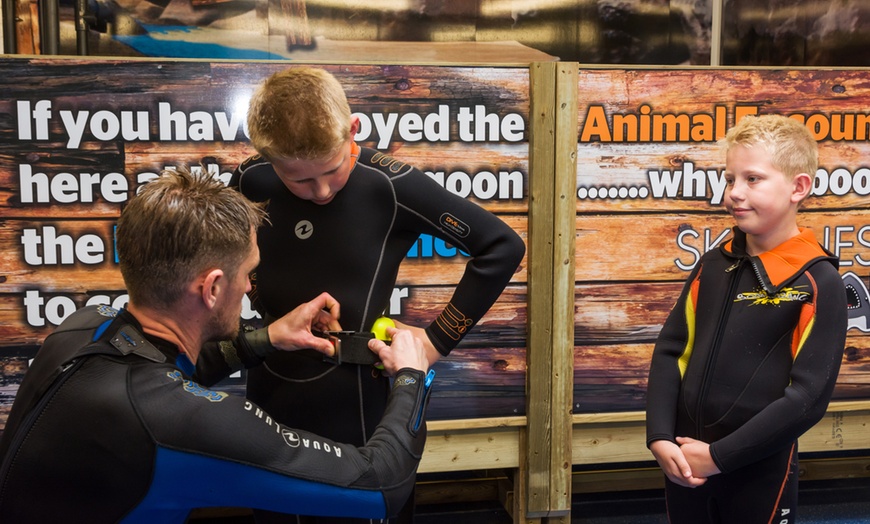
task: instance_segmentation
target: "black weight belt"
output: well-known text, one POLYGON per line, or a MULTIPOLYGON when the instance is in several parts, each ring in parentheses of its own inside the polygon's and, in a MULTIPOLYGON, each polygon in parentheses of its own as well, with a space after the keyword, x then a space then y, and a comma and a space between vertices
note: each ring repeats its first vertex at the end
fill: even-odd
MULTIPOLYGON (((323 361, 339 365, 345 364, 364 365, 373 365, 381 362, 376 354, 368 348, 368 341, 374 338, 374 334, 370 332, 342 331, 329 331, 321 333, 314 332, 315 335, 328 339, 333 343, 335 350, 334 356, 325 356, 314 350, 308 351, 299 351, 298 354, 317 358, 322 357, 323 361)), ((277 318, 267 314, 265 318, 266 325, 271 324, 277 318)))

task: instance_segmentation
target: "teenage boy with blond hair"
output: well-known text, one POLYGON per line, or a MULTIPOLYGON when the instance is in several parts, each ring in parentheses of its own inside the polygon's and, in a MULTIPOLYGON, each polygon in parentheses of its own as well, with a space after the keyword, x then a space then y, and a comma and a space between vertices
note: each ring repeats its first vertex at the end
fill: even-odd
MULTIPOLYGON (((432 364, 455 348, 498 298, 521 262, 526 247, 518 235, 500 219, 476 205, 445 190, 418 169, 382 153, 356 144, 354 138, 360 127, 359 117, 352 116, 343 88, 334 76, 320 68, 292 67, 268 77, 252 96, 248 116, 249 137, 258 154, 242 162, 230 183, 255 202, 266 202, 270 223, 259 228, 260 259, 252 301, 268 322, 324 290, 342 303, 341 326, 347 330, 370 332, 375 320, 386 312, 401 262, 421 234, 433 235, 470 256, 462 277, 441 313, 425 328, 401 325, 422 340, 432 364)), ((365 443, 380 418, 389 389, 388 379, 368 360, 343 360, 340 365, 324 361, 320 353, 301 351, 287 359, 275 354, 248 374, 248 397, 266 408, 277 420, 352 442, 365 443)), ((408 508, 399 521, 411 521, 408 508)))
POLYGON ((721 142, 726 155, 724 206, 736 223, 731 240, 704 255, 690 275, 677 302, 662 329, 652 356, 647 399, 647 444, 665 473, 667 509, 671 524, 737 523, 793 524, 797 512, 797 438, 821 419, 832 395, 843 353, 847 326, 846 297, 836 258, 817 243, 812 231, 797 226, 798 207, 810 193, 818 163, 817 143, 803 124, 781 115, 742 118, 721 142))

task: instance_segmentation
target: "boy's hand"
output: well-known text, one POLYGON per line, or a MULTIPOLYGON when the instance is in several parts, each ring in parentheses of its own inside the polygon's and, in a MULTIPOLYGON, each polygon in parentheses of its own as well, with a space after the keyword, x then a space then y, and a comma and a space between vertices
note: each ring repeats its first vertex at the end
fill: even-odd
POLYGON ((703 485, 707 479, 693 475, 693 471, 689 464, 680 447, 672 442, 665 440, 658 440, 650 444, 650 449, 668 479, 678 485, 689 488, 693 488, 703 485))
POLYGON ((400 329, 411 331, 414 336, 421 341, 425 350, 428 362, 431 365, 438 361, 442 356, 433 345, 425 331, 425 329, 404 324, 393 320, 399 330, 400 329))
POLYGON ((388 376, 394 376, 401 368, 413 368, 424 372, 428 370, 429 364, 423 342, 409 330, 392 328, 387 328, 387 334, 391 339, 391 345, 377 339, 371 339, 368 343, 368 347, 377 354, 388 376))
POLYGON ((709 450, 709 444, 705 442, 686 437, 677 437, 677 442, 683 455, 689 464, 693 473, 697 476, 706 478, 721 473, 713 460, 709 450))

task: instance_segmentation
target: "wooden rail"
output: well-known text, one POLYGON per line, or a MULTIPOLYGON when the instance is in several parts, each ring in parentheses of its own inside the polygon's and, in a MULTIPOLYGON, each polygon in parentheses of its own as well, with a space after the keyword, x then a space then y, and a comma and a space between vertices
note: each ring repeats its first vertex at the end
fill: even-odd
MULTIPOLYGON (((526 417, 507 417, 505 418, 432 421, 428 422, 429 436, 419 471, 423 473, 477 470, 505 468, 518 468, 520 464, 520 434, 526 427, 526 417)), ((602 469, 614 469, 618 464, 654 460, 645 445, 645 419, 643 411, 619 413, 581 414, 572 415, 572 464, 603 464, 602 469)), ((801 437, 799 444, 801 453, 820 452, 842 452, 870 449, 870 401, 844 401, 831 403, 824 418, 801 437)))

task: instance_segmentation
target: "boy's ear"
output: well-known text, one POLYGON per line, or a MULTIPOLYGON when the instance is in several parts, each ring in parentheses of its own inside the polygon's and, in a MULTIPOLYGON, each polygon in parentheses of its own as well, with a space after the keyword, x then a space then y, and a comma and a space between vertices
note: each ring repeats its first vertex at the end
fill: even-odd
POLYGON ((357 115, 352 115, 350 122, 350 137, 352 138, 359 132, 360 126, 360 119, 357 115))
POLYGON ((808 173, 799 173, 793 179, 794 188, 792 196, 792 200, 797 203, 803 201, 810 193, 812 189, 812 179, 808 173))

